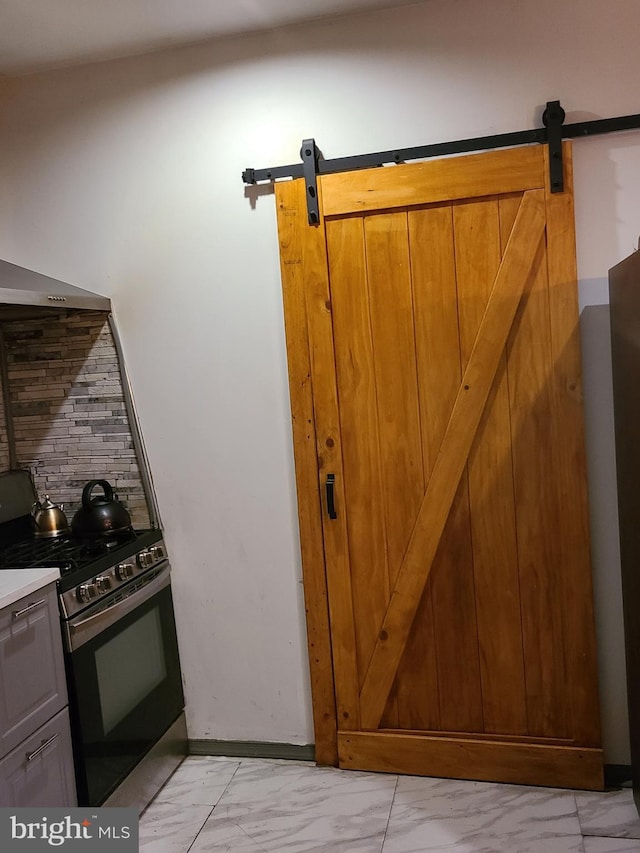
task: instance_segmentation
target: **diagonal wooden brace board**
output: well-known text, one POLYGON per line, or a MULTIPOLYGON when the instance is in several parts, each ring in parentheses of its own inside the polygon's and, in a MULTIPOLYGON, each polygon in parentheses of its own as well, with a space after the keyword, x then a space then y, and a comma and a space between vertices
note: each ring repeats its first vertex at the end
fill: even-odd
POLYGON ((360 694, 362 729, 374 730, 379 725, 445 525, 481 419, 526 283, 529 278, 545 228, 545 203, 543 189, 525 192, 469 359, 400 570, 397 577, 360 694))

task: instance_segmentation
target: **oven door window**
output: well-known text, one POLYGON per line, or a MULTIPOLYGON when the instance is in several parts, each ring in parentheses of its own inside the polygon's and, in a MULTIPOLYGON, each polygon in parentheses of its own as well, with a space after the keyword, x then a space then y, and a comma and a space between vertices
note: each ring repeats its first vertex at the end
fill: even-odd
POLYGON ((164 682, 167 675, 167 669, 159 607, 155 606, 95 651, 95 661, 103 729, 106 736, 164 682))
POLYGON ((72 710, 78 787, 81 804, 99 805, 129 772, 178 717, 184 706, 170 586, 169 585, 69 655, 67 661, 70 674, 70 705, 72 710))

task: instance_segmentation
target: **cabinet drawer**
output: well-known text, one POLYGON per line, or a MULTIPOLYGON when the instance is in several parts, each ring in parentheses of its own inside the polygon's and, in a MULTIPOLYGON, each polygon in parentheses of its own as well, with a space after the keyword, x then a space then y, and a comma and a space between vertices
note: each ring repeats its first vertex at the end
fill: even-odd
POLYGON ((0 611, 0 757, 8 753, 67 704, 67 697, 59 616, 55 584, 51 584, 36 592, 23 598, 0 611))
POLYGON ((0 807, 75 807, 77 803, 68 713, 66 708, 17 747, 0 762, 0 807))

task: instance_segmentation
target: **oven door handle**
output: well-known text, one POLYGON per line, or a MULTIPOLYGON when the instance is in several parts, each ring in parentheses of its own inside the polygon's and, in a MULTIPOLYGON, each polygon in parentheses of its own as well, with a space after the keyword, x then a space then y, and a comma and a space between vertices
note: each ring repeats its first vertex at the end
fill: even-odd
POLYGON ((127 597, 100 611, 77 622, 72 620, 67 625, 67 647, 72 652, 79 648, 98 634, 134 610, 170 584, 170 566, 168 562, 158 575, 141 588, 134 590, 127 597))

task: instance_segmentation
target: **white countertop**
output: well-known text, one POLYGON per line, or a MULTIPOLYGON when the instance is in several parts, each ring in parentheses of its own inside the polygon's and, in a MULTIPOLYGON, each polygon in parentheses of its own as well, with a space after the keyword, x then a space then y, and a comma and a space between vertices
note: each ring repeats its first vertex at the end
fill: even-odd
POLYGON ((59 570, 55 568, 32 568, 28 569, 0 570, 0 609, 9 606, 23 597, 39 590, 49 584, 56 581, 60 576, 59 570))

